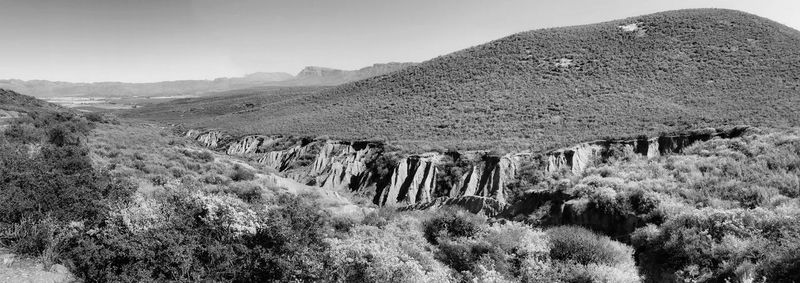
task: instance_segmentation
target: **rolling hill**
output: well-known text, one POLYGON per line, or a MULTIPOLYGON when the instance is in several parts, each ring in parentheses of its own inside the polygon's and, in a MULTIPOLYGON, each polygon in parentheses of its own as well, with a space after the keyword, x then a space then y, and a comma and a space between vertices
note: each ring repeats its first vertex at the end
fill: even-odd
POLYGON ((135 109, 129 116, 180 122, 189 127, 220 128, 233 133, 323 135, 344 139, 382 139, 411 148, 428 148, 432 145, 461 148, 489 148, 493 147, 547 149, 592 139, 682 131, 688 129, 743 124, 774 127, 799 125, 800 118, 800 32, 764 18, 738 11, 717 9, 695 9, 672 11, 589 25, 546 29, 523 32, 427 61, 390 74, 275 100, 248 110, 180 118, 196 100, 182 101, 181 105, 167 104, 135 109))

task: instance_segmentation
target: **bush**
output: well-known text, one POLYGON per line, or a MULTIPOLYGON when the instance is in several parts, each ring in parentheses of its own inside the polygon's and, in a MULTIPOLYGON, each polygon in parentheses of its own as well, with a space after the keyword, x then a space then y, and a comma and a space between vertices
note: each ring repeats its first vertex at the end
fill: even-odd
POLYGON ((24 123, 15 123, 10 125, 4 130, 3 135, 9 142, 27 144, 35 143, 40 141, 44 135, 41 130, 30 124, 24 123))
POLYGON ((54 246, 54 236, 58 230, 57 223, 54 219, 48 217, 39 220, 35 220, 30 218, 23 218, 16 226, 16 232, 14 236, 13 250, 17 253, 29 256, 40 256, 45 250, 54 246))
POLYGON ((233 172, 232 172, 230 176, 231 180, 238 182, 241 181, 249 181, 255 179, 255 173, 251 170, 245 168, 238 165, 236 165, 233 172))
POLYGON ((93 122, 102 123, 104 122, 104 118, 102 114, 101 113, 93 112, 88 112, 90 113, 85 113, 84 116, 87 120, 93 122))
POLYGON ((143 226, 132 222, 148 219, 132 216, 133 211, 111 215, 102 224, 87 227, 66 242, 63 257, 67 264, 77 276, 88 282, 195 281, 270 282, 275 281, 319 281, 325 279, 325 263, 329 246, 322 239, 332 231, 327 216, 319 212, 316 203, 293 196, 281 195, 269 210, 251 211, 256 206, 250 206, 234 198, 193 193, 181 190, 163 192, 157 195, 154 210, 144 210, 145 216, 156 211, 161 219, 158 225, 143 226), (251 223, 261 219, 269 219, 260 223, 251 223), (255 225, 253 229, 244 226, 255 225))
POLYGON ((257 202, 262 200, 262 195, 263 189, 259 185, 251 184, 234 184, 226 188, 226 192, 233 193, 239 198, 249 203, 257 202))
POLYGON ((367 225, 357 225, 351 228, 348 235, 327 240, 331 248, 329 253, 330 271, 330 277, 324 280, 330 282, 453 282, 449 275, 450 270, 437 261, 431 251, 432 247, 425 240, 419 228, 419 219, 405 215, 396 215, 381 228, 367 225))
POLYGON ((166 184, 169 180, 170 179, 166 176, 162 175, 158 174, 160 175, 154 175, 150 177, 150 180, 153 185, 158 186, 162 186, 166 184))
POLYGON ((433 217, 423 223, 425 237, 431 244, 437 244, 440 237, 472 237, 481 230, 485 224, 485 218, 473 214, 459 209, 449 208, 441 210, 433 217))
POLYGON ((206 150, 197 151, 191 150, 182 150, 181 152, 186 156, 193 159, 202 161, 204 163, 211 162, 215 160, 214 155, 210 152, 206 150))
POLYGON ((605 236, 601 236, 583 228, 575 226, 560 226, 546 230, 551 245, 550 250, 550 256, 552 259, 565 261, 573 261, 584 265, 593 263, 614 266, 633 263, 632 255, 633 251, 630 247, 612 240, 605 236))
POLYGON ((113 177, 104 172, 93 171, 87 156, 74 156, 75 152, 71 149, 45 148, 41 156, 34 159, 28 159, 25 152, 15 151, 6 151, 0 154, 0 175, 5 176, 0 181, 0 222, 15 223, 21 220, 23 216, 39 219, 48 214, 57 219, 66 221, 73 220, 91 219, 101 214, 108 209, 107 203, 124 200, 133 192, 127 187, 118 187, 123 184, 113 181, 113 177))
POLYGON ((325 253, 329 246, 323 240, 331 228, 324 226, 327 221, 327 216, 321 213, 315 203, 309 202, 297 196, 281 195, 277 201, 278 209, 270 210, 266 218, 270 220, 266 223, 266 227, 259 229, 256 234, 247 238, 247 246, 252 249, 250 272, 241 275, 241 280, 253 282, 258 281, 318 281, 324 278, 324 265, 325 253))
POLYGON ((790 282, 798 267, 794 264, 800 241, 800 224, 796 220, 800 213, 796 208, 786 207, 773 211, 762 209, 705 209, 684 212, 671 218, 659 227, 650 225, 636 231, 632 237, 632 242, 637 250, 637 256, 641 266, 647 273, 659 276, 670 275, 676 278, 705 278, 709 280, 723 281, 742 280, 742 269, 754 269, 756 278, 764 277, 769 282, 790 282), (754 268, 744 268, 752 264, 754 268))
POLYGON ((206 184, 220 185, 229 184, 231 180, 228 178, 224 176, 216 174, 208 174, 210 175, 206 175, 202 178, 203 182, 208 183, 206 184))

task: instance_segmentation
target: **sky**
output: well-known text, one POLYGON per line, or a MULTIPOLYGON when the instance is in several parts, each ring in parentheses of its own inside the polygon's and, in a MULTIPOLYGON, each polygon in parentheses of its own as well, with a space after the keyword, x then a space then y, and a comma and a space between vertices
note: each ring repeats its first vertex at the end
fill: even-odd
POLYGON ((727 8, 745 11, 800 29, 800 1, 794 0, 680 0, 658 1, 628 0, 568 0, 550 1, 528 0, 298 0, 275 1, 198 0, 0 0, 0 79, 40 79, 74 82, 118 81, 127 82, 146 82, 240 76, 255 72, 286 72, 295 74, 306 66, 321 66, 349 70, 386 62, 420 62, 519 32, 542 28, 595 23, 669 10, 689 8, 727 8))

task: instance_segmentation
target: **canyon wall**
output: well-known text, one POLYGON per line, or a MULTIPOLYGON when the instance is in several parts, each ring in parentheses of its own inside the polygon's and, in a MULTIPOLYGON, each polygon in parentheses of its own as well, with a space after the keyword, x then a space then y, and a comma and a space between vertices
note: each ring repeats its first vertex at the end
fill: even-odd
POLYGON ((709 140, 716 137, 723 138, 732 138, 742 136, 747 129, 746 125, 725 130, 712 128, 694 131, 677 135, 665 135, 653 138, 647 138, 591 141, 566 148, 556 150, 546 153, 547 159, 547 171, 552 173, 565 170, 575 174, 580 174, 589 166, 607 160, 615 151, 628 152, 650 158, 654 158, 659 156, 682 152, 684 148, 696 142, 709 140))
POLYGON ((189 131, 187 135, 206 147, 224 151, 228 154, 245 156, 273 168, 291 178, 306 184, 334 190, 348 190, 373 197, 373 203, 383 206, 409 206, 424 207, 428 203, 435 205, 456 204, 482 211, 487 199, 491 200, 492 207, 497 207, 494 203, 504 204, 508 201, 509 185, 516 182, 521 166, 533 165, 534 170, 580 174, 587 168, 621 154, 633 154, 651 158, 679 152, 693 143, 714 138, 731 138, 741 136, 747 127, 737 127, 728 130, 707 129, 679 135, 668 135, 652 138, 644 138, 592 141, 561 149, 540 153, 525 151, 500 155, 482 151, 451 152, 443 153, 435 152, 411 155, 405 155, 395 152, 386 152, 383 143, 365 141, 353 142, 326 140, 292 140, 286 137, 274 137, 259 135, 250 135, 235 139, 218 131, 189 131))
POLYGON ((195 139, 202 145, 208 148, 215 149, 221 146, 223 141, 231 137, 218 131, 210 131, 203 133, 199 133, 195 139))
POLYGON ((269 146, 274 140, 270 137, 258 135, 252 135, 243 137, 229 144, 226 151, 227 155, 241 155, 253 153, 256 153, 259 147, 264 146, 269 146))

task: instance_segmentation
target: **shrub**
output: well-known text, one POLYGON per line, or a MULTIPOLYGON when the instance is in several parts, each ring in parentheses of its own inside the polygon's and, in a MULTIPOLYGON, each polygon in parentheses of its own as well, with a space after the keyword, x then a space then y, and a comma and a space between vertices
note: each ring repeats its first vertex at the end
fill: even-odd
POLYGON ((253 171, 243 167, 236 165, 233 170, 233 171, 230 176, 231 180, 238 182, 241 181, 249 181, 255 179, 255 174, 253 171))
POLYGON ((161 186, 165 185, 169 181, 168 177, 158 174, 160 175, 154 175, 150 177, 150 180, 153 185, 157 186, 161 186))
POLYGON ((614 266, 628 264, 632 264, 633 260, 632 258, 633 250, 629 247, 623 244, 614 241, 605 236, 601 236, 583 228, 575 226, 559 226, 547 230, 548 238, 551 245, 550 250, 550 257, 556 260, 569 261, 574 261, 584 265, 593 263, 614 266))
POLYGON ((430 244, 426 242, 419 228, 419 219, 406 215, 395 216, 381 228, 365 225, 357 225, 351 228, 349 235, 339 238, 326 239, 331 249, 329 253, 330 277, 325 281, 336 282, 453 282, 449 275, 450 270, 434 259, 430 244))
POLYGON ((259 185, 251 184, 234 184, 229 186, 226 191, 234 194, 239 198, 247 202, 252 203, 262 200, 262 195, 263 189, 259 185))
POLYGON ((481 230, 485 224, 485 218, 481 217, 459 209, 447 208, 441 210, 433 217, 423 223, 425 237, 430 243, 437 244, 440 237, 472 237, 481 230))
POLYGON ((210 175, 206 175, 202 178, 203 182, 208 183, 206 184, 222 185, 230 183, 230 179, 224 176, 216 174, 208 174, 210 175))
POLYGON ((627 195, 627 201, 629 202, 632 209, 636 214, 648 214, 655 210, 660 205, 660 201, 655 194, 649 193, 642 190, 637 190, 632 192, 627 195))
POLYGON ((44 148, 41 156, 34 159, 27 158, 26 153, 18 151, 6 151, 0 154, 0 175, 5 176, 0 181, 0 222, 16 223, 24 216, 39 219, 48 214, 59 220, 71 220, 92 219, 108 209, 107 204, 126 199, 132 192, 128 187, 119 187, 123 184, 113 181, 113 177, 104 172, 93 171, 86 156, 74 156, 74 151, 55 148, 44 148))
POLYGON ((206 150, 197 151, 193 150, 182 150, 181 152, 186 156, 193 159, 198 160, 199 160, 205 163, 214 161, 214 155, 210 152, 206 150))
POLYGON ((738 209, 733 210, 707 209, 684 212, 671 218, 659 227, 651 225, 637 230, 632 237, 642 269, 653 276, 663 276, 667 274, 676 278, 713 280, 717 281, 740 280, 754 269, 758 278, 764 277, 769 282, 791 281, 784 278, 792 278, 791 272, 797 271, 798 266, 794 264, 800 240, 800 225, 796 220, 799 214, 795 209, 784 209, 773 211, 758 208, 750 210, 738 209), (752 264, 754 268, 746 268, 752 264))
POLYGON ((10 142, 26 144, 35 143, 41 141, 43 134, 41 130, 30 124, 26 123, 15 123, 10 125, 4 130, 3 135, 10 142))
POLYGON ((88 121, 100 123, 104 122, 103 116, 101 113, 93 112, 88 112, 90 113, 86 113, 83 115, 88 121))
POLYGON ((39 220, 35 220, 30 218, 23 218, 16 226, 14 238, 13 248, 16 253, 31 256, 40 256, 46 249, 51 248, 54 244, 54 236, 58 230, 57 223, 54 219, 47 217, 39 220))
POLYGON ((266 218, 270 220, 252 236, 247 238, 247 246, 253 250, 250 272, 243 274, 240 280, 251 281, 316 281, 323 280, 325 252, 328 248, 328 244, 323 241, 330 228, 325 226, 328 217, 319 211, 316 204, 296 196, 282 195, 276 200, 279 208, 270 210, 266 218))

